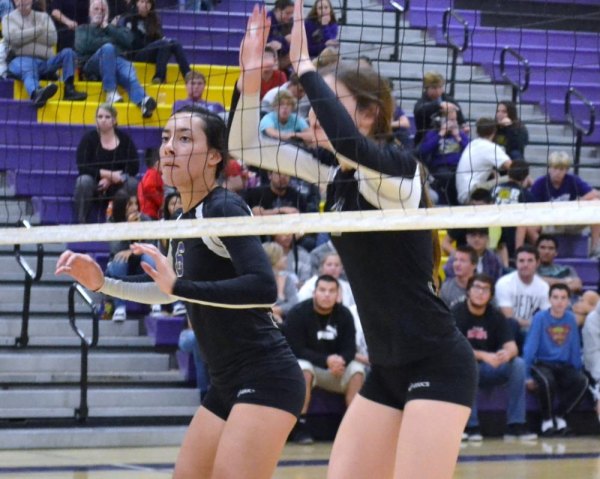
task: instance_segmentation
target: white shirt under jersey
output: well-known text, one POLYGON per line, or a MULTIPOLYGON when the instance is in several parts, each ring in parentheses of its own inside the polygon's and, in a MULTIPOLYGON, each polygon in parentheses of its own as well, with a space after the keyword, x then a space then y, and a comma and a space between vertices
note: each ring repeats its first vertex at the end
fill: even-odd
POLYGON ((469 143, 461 155, 456 172, 456 185, 459 203, 464 204, 468 203, 470 195, 479 185, 487 181, 490 175, 494 170, 498 170, 503 166, 506 161, 510 161, 510 157, 505 153, 501 147, 487 139, 477 138, 469 143))
POLYGON ((495 286, 495 296, 497 304, 500 308, 512 308, 513 312, 513 317, 526 320, 530 320, 536 311, 550 308, 549 297, 549 285, 536 274, 531 283, 526 284, 520 280, 517 270, 499 278, 495 286))

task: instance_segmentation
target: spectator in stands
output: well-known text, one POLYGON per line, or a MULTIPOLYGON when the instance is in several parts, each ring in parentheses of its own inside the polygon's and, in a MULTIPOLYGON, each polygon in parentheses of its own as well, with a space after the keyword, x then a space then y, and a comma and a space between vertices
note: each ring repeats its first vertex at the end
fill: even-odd
POLYGON ((74 48, 75 29, 81 24, 85 24, 88 20, 88 2, 83 1, 65 0, 51 0, 49 11, 51 16, 54 21, 58 34, 58 50, 65 48, 74 48))
POLYGON ((449 103, 447 108, 441 111, 436 128, 427 131, 418 147, 418 152, 421 159, 427 167, 433 179, 431 186, 438 196, 438 203, 444 205, 458 205, 455 172, 462 153, 469 143, 469 139, 466 133, 460 130, 457 119, 457 106, 449 103))
POLYGON ((308 212, 305 198, 297 192, 294 188, 290 187, 290 176, 272 172, 269 175, 269 184, 265 186, 261 186, 245 190, 243 196, 255 215, 295 214, 302 212, 308 212))
POLYGON ((299 301, 303 301, 311 297, 315 289, 319 275, 326 275, 334 277, 338 281, 339 287, 339 294, 338 301, 350 309, 355 303, 354 298, 349 282, 341 278, 343 270, 343 266, 339 255, 335 252, 331 252, 324 256, 321 263, 318 274, 308 279, 300 289, 298 293, 298 297, 299 301))
POLYGON ((188 317, 188 327, 181 331, 178 341, 178 346, 181 351, 192 354, 196 375, 196 384, 199 391, 202 400, 210 387, 210 377, 207 366, 203 358, 200 347, 188 317))
MULTIPOLYGON (((146 262, 154 267, 155 262, 150 256, 146 255, 139 256, 132 253, 130 247, 131 241, 114 241, 110 243, 111 259, 106 268, 105 272, 106 276, 119 279, 132 275, 140 275, 145 274, 141 266, 142 261, 146 262)), ((108 220, 115 223, 126 222, 148 221, 151 219, 140 212, 138 204, 137 196, 133 195, 130 196, 127 191, 119 191, 115 195, 112 201, 112 215, 108 220)), ((114 310, 112 320, 116 322, 122 322, 127 319, 126 304, 125 300, 118 298, 113 298, 114 306, 114 310)))
POLYGON ((273 241, 280 245, 283 249, 283 253, 286 258, 286 270, 294 274, 297 278, 298 282, 296 286, 298 289, 312 276, 310 264, 311 256, 299 243, 296 235, 290 234, 278 234, 273 236, 273 241))
POLYGON ((589 314, 585 320, 582 330, 583 354, 584 365, 592 380, 592 383, 590 391, 596 404, 596 413, 600 422, 600 304, 598 304, 594 310, 589 314))
POLYGON ((413 141, 411 137, 410 122, 407 116, 401 106, 396 106, 393 116, 391 125, 394 136, 405 148, 413 149, 413 141))
POLYGON ((145 159, 147 169, 144 175, 138 185, 137 193, 139 206, 140 211, 151 219, 156 220, 160 218, 162 212, 164 197, 164 185, 159 168, 159 153, 157 148, 150 148, 146 150, 145 159))
POLYGON ((544 310, 549 307, 548 297, 549 286, 536 272, 539 261, 539 255, 536 249, 528 244, 516 249, 516 271, 501 277, 496 283, 495 287, 497 304, 505 317, 514 320, 518 323, 518 330, 515 338, 521 351, 523 332, 529 329, 533 315, 538 311, 544 310))
POLYGON ((186 100, 176 100, 173 106, 173 113, 184 107, 190 105, 199 106, 223 117, 225 113, 225 107, 220 103, 206 101, 203 97, 206 85, 206 78, 204 74, 200 72, 191 70, 185 76, 186 91, 188 96, 186 100))
POLYGON ((78 26, 75 32, 75 48, 83 65, 82 69, 87 78, 97 78, 102 80, 103 88, 106 94, 106 102, 112 104, 123 100, 117 89, 118 84, 126 89, 129 95, 130 101, 139 106, 143 117, 149 118, 156 108, 156 101, 151 97, 146 95, 138 80, 136 71, 131 62, 122 57, 123 53, 132 48, 133 36, 132 32, 126 28, 109 24, 109 10, 106 0, 91 0, 89 10, 90 24, 78 26))
POLYGON ((456 174, 456 184, 459 204, 464 204, 468 203, 469 195, 476 189, 482 187, 490 189, 500 181, 494 180, 489 184, 490 178, 494 178, 497 171, 506 170, 511 166, 511 159, 500 147, 493 142, 496 132, 496 121, 489 118, 480 118, 476 124, 478 138, 470 142, 468 147, 463 151, 458 164, 456 174))
POLYGON ((414 115, 416 130, 414 143, 417 147, 422 140, 426 132, 434 127, 435 119, 443 112, 447 111, 449 105, 452 104, 457 108, 457 120, 461 129, 468 132, 464 117, 457 102, 451 97, 444 93, 444 77, 440 74, 436 72, 428 72, 424 74, 423 83, 423 95, 416 103, 414 109, 414 115))
MULTIPOLYGON (((0 28, 0 79, 5 79, 8 74, 8 66, 7 62, 8 56, 8 47, 7 43, 3 37, 0 28)), ((14 4, 13 6, 12 0, 0 0, 0 21, 14 9, 14 4)))
POLYGON ((558 255, 558 240, 554 236, 546 234, 541 234, 538 238, 536 245, 540 260, 537 273, 550 286, 561 283, 568 286, 573 299, 572 310, 576 318, 579 328, 583 325, 587 315, 594 310, 598 303, 599 297, 598 293, 592 290, 584 291, 582 282, 576 270, 571 266, 555 263, 555 260, 558 255))
POLYGON ((309 130, 308 122, 303 118, 294 113, 297 104, 295 97, 288 91, 283 89, 278 92, 273 101, 273 107, 274 111, 266 114, 261 120, 259 126, 259 131, 263 134, 275 139, 286 141, 303 141, 297 134, 309 130))
MULTIPOLYGON (((467 286, 467 299, 453 306, 451 311, 458 328, 464 335, 471 345, 478 364, 479 388, 491 388, 495 386, 506 386, 508 391, 505 439, 535 440, 537 435, 528 431, 526 423, 526 371, 525 362, 518 355, 518 349, 509 324, 501 313, 492 304, 494 293, 494 280, 485 274, 477 274, 469 279, 467 286)), ((466 431, 467 438, 471 441, 481 441, 482 437, 479 426, 477 397, 472 408, 466 431)))
MULTIPOLYGON (((531 194, 535 202, 555 201, 596 200, 600 199, 600 192, 592 187, 578 176, 568 173, 571 163, 571 156, 566 151, 559 151, 550 153, 548 161, 548 171, 547 175, 537 178, 531 188, 531 194)), ((530 242, 534 244, 541 231, 553 234, 580 234, 586 229, 587 225, 578 226, 566 225, 568 226, 538 227, 528 227, 525 233, 530 242)), ((591 232, 591 242, 590 257, 600 257, 600 225, 589 225, 591 232)), ((521 236, 516 239, 518 244, 522 244, 525 238, 521 236)))
MULTIPOLYGON (((274 4, 273 9, 268 12, 267 15, 271 22, 267 43, 267 47, 273 51, 278 64, 278 68, 286 70, 290 67, 289 52, 291 33, 293 22, 293 18, 294 4, 292 0, 276 0, 274 4)), ((264 94, 261 88, 261 99, 264 94)))
POLYGON ((589 380, 582 370, 582 360, 581 341, 578 328, 573 314, 568 311, 570 292, 565 284, 554 284, 549 290, 550 307, 539 312, 534 316, 525 342, 524 357, 529 375, 528 387, 537 389, 542 418, 541 431, 542 436, 565 435, 570 433, 565 417, 574 409, 584 396, 589 384, 589 380), (560 400, 557 411, 553 412, 553 404, 557 395, 560 400))
MULTIPOLYGON (((337 254, 337 252, 330 237, 326 241, 320 244, 316 247, 310 252, 310 259, 311 275, 318 275, 323 260, 328 254, 333 253, 337 254)), ((346 279, 344 272, 340 274, 341 279, 346 279)))
POLYGON ((338 48, 331 47, 327 47, 319 54, 320 55, 313 60, 313 64, 316 69, 321 69, 325 67, 336 63, 340 61, 340 53, 338 48))
MULTIPOLYGON (((529 177, 529 166, 524 160, 513 160, 508 170, 508 179, 496 185, 491 192, 495 204, 511 204, 532 202, 532 195, 526 187, 529 177)), ((515 254, 517 230, 524 227, 503 227, 500 242, 505 246, 506 250, 507 258, 504 258, 504 264, 508 264, 508 258, 513 258, 515 254)))
POLYGON ((475 273, 478 262, 478 257, 477 253, 473 247, 469 245, 463 245, 458 247, 453 255, 452 267, 453 277, 447 277, 442 284, 440 292, 440 297, 446 304, 450 308, 465 299, 467 290, 467 286, 470 279, 475 273))
POLYGON ((356 352, 354 320, 349 310, 337 302, 339 291, 338 280, 332 276, 322 275, 317 280, 312 298, 298 303, 288 314, 284 327, 284 332, 293 351, 298 359, 306 381, 306 397, 302 411, 292 438, 297 442, 305 444, 312 443, 312 438, 306 429, 305 418, 310 401, 312 388, 316 386, 345 395, 347 405, 349 405, 364 383, 365 375, 365 365, 354 360, 356 352))
POLYGON ((87 98, 87 94, 76 90, 74 86, 74 79, 76 64, 76 56, 73 50, 68 48, 62 50, 55 55, 54 48, 57 42, 57 34, 56 29, 48 14, 44 12, 32 11, 32 0, 15 0, 16 8, 2 18, 2 33, 8 49, 8 56, 13 58, 8 64, 8 72, 23 82, 26 90, 33 104, 37 108, 43 107, 49 99, 55 95, 58 90, 58 85, 51 83, 44 87, 40 87, 40 78, 62 69, 62 78, 65 85, 63 99, 69 101, 82 101, 87 98))
MULTIPOLYGON (((484 273, 492 277, 494 281, 498 280, 504 271, 502 263, 498 257, 489 247, 489 232, 488 228, 473 228, 466 230, 466 244, 470 246, 475 250, 477 257, 476 272, 480 273, 484 273)), ((447 277, 454 277, 454 272, 453 265, 455 254, 448 259, 444 269, 447 277)))
POLYGON ((331 47, 335 48, 339 47, 338 34, 338 23, 330 0, 316 0, 306 18, 305 23, 306 32, 308 44, 308 51, 311 58, 318 57, 321 52, 327 47, 331 47))
POLYGON ((157 84, 165 83, 167 75, 167 65, 170 57, 174 56, 183 78, 191 71, 190 66, 182 46, 178 40, 172 38, 168 38, 163 35, 161 22, 155 9, 155 0, 137 0, 137 13, 122 16, 119 21, 119 25, 128 28, 133 34, 132 50, 128 54, 128 58, 132 61, 154 63, 156 67, 155 73, 152 79, 152 83, 157 84))
POLYGON ((527 128, 521 122, 518 117, 516 105, 511 101, 505 100, 498 102, 496 112, 497 131, 493 141, 504 149, 507 155, 513 160, 524 160, 524 152, 529 140, 527 128))
POLYGON ((284 85, 287 81, 287 76, 285 72, 278 69, 278 61, 276 51, 271 47, 267 46, 263 55, 262 68, 262 78, 260 96, 261 100, 268 91, 274 88, 284 85))
POLYGON ((265 242, 263 247, 271 263, 277 287, 277 299, 275 304, 272 308, 272 313, 276 321, 281 324, 292 307, 298 302, 297 291, 297 287, 298 279, 296 275, 287 270, 287 258, 282 247, 277 242, 265 242))
POLYGON ((85 133, 80 142, 77 149, 77 163, 79 175, 76 182, 74 196, 76 214, 79 223, 87 223, 92 200, 97 196, 104 200, 111 199, 117 191, 124 190, 128 193, 128 197, 137 194, 137 183, 136 176, 139 170, 139 161, 135 144, 127 134, 117 128, 117 112, 110 104, 101 104, 96 111, 96 129, 85 133))
POLYGON ((296 74, 292 74, 287 82, 279 87, 276 87, 268 91, 263 97, 261 101, 261 114, 270 113, 273 109, 273 101, 279 92, 284 89, 288 91, 296 98, 297 104, 297 108, 296 113, 301 117, 307 119, 310 108, 310 103, 302 85, 297 75, 296 74))

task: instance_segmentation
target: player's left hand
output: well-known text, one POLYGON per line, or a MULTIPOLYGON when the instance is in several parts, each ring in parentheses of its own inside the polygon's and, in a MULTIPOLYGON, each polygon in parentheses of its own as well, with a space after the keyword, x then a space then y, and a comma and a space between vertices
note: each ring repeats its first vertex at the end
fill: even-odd
POLYGON ((161 253, 155 245, 144 243, 135 243, 130 246, 132 251, 135 255, 141 255, 145 254, 151 257, 154 261, 156 266, 154 268, 147 263, 142 261, 141 265, 143 269, 155 282, 161 291, 167 294, 172 294, 174 284, 177 278, 172 266, 166 256, 161 253))

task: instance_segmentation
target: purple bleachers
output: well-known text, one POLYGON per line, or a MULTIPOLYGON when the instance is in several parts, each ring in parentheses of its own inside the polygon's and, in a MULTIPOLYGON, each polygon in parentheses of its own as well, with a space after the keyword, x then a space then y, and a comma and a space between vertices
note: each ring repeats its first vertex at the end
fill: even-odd
POLYGON ((585 289, 589 289, 598 290, 598 287, 600 279, 600 268, 598 259, 584 258, 558 258, 554 261, 558 264, 560 264, 573 267, 577 272, 583 284, 585 289))
POLYGON ((160 317, 146 316, 144 319, 144 324, 146 328, 147 335, 153 338, 155 346, 177 346, 180 334, 187 324, 187 320, 185 316, 173 317, 160 317))
MULTIPOLYGON (((444 12, 446 11, 447 7, 435 7, 429 6, 425 7, 421 7, 411 4, 410 8, 408 12, 408 17, 411 27, 422 28, 429 28, 442 24, 444 12)), ((478 12, 471 10, 466 10, 456 9, 453 11, 457 14, 470 25, 478 25, 480 21, 478 12)), ((456 20, 452 19, 451 18, 450 25, 457 24, 456 20)))
POLYGON ((235 12, 226 12, 218 11, 195 14, 183 14, 179 12, 171 10, 163 10, 159 12, 164 30, 171 28, 180 29, 190 28, 223 29, 245 29, 248 18, 245 13, 235 12))
POLYGON ((36 170, 30 171, 29 170, 9 170, 6 176, 7 180, 7 184, 14 187, 15 194, 23 196, 43 195, 46 196, 72 196, 77 174, 77 170, 67 171, 44 171, 36 170))
POLYGON ((589 242, 589 237, 585 235, 555 235, 558 242, 558 258, 588 258, 589 242))

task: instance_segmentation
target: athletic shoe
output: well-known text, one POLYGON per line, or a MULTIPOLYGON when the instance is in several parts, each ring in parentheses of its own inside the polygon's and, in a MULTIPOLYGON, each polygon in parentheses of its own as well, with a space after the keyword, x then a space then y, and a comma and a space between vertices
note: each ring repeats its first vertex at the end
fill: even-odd
POLYGON ((467 427, 466 430, 469 442, 480 442, 484 439, 482 435, 479 427, 467 427))
POLYGON ((162 309, 160 304, 154 304, 153 306, 152 304, 150 316, 154 317, 158 317, 163 316, 163 314, 162 309))
POLYGON ((567 425, 567 423, 564 418, 560 417, 556 417, 555 422, 556 420, 556 434, 562 436, 570 436, 574 435, 574 431, 567 425))
POLYGON ((185 305, 182 301, 178 301, 174 304, 172 312, 173 316, 183 316, 187 314, 187 310, 185 305))
POLYGON ((151 117, 157 106, 156 102, 152 97, 148 96, 145 96, 140 105, 141 110, 143 118, 147 118, 151 117))
POLYGON ((48 100, 56 94, 58 90, 58 86, 54 83, 50 83, 45 87, 36 89, 31 96, 31 99, 35 107, 38 108, 44 107, 48 100))
POLYGON ((117 90, 113 90, 115 91, 107 92, 106 95, 106 100, 105 98, 106 103, 110 104, 122 102, 123 100, 122 96, 119 94, 117 90))
POLYGON ((550 419, 542 421, 541 428, 541 436, 544 437, 550 437, 556 434, 556 430, 554 426, 554 423, 552 419, 550 419))
POLYGON ((532 441, 536 440, 538 436, 536 433, 531 432, 527 429, 526 424, 508 424, 506 432, 504 435, 504 440, 511 440, 532 441))
POLYGON ((465 432, 462 433, 461 441, 467 441, 468 439, 468 434, 465 432))
POLYGON ((305 445, 314 444, 314 439, 308 430, 306 420, 302 418, 298 420, 294 428, 291 433, 290 437, 292 441, 298 444, 305 445))
POLYGON ((124 322, 127 318, 126 307, 124 306, 118 306, 115 310, 112 317, 112 321, 117 322, 124 322))

